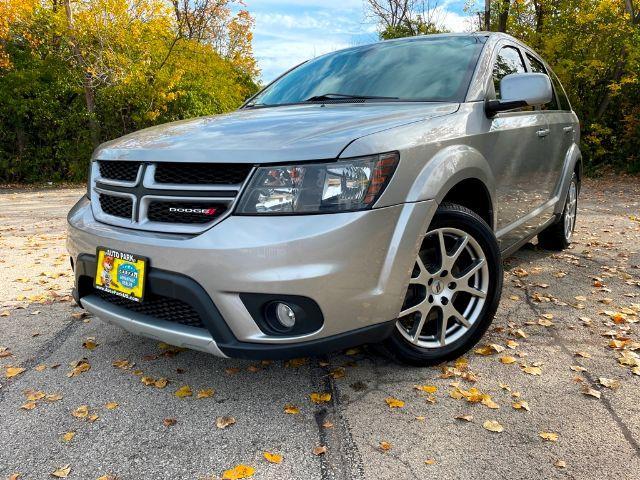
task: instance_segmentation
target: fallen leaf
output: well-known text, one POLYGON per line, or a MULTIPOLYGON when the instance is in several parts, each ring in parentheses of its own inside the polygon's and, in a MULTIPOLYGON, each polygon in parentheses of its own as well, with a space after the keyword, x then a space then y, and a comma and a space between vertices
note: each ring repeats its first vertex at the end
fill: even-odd
POLYGON ((26 410, 33 410, 37 405, 35 402, 31 401, 22 405, 20 408, 26 410))
POLYGON ((222 480, 238 480, 246 478, 252 477, 256 470, 252 467, 244 465, 239 465, 231 469, 227 470, 223 473, 222 480))
POLYGON ((325 420, 322 425, 324 429, 325 428, 333 428, 334 426, 334 425, 331 421, 327 420, 325 420))
POLYGON ((112 410, 116 409, 119 405, 118 403, 114 402, 109 402, 105 404, 105 406, 108 410, 112 410))
POLYGON ((553 326, 554 324, 553 322, 547 319, 539 319, 537 323, 542 326, 547 327, 553 326))
POLYGON ((264 457, 268 462, 276 464, 280 464, 282 462, 283 458, 281 455, 272 453, 266 451, 262 453, 264 457))
POLYGON ((427 385, 414 385, 414 389, 431 394, 437 392, 438 388, 437 386, 427 385))
POLYGON ((26 368, 16 367, 7 367, 6 370, 5 374, 6 378, 11 378, 16 376, 24 372, 26 368))
POLYGON ((300 409, 296 406, 292 404, 286 404, 284 407, 284 412, 288 414, 298 414, 300 413, 300 409))
POLYGON ((71 470, 71 468, 69 464, 64 466, 60 467, 50 474, 54 477, 61 478, 67 478, 71 470))
POLYGON ((587 369, 581 366, 574 365, 569 368, 573 371, 579 372, 583 372, 587 371, 587 369))
POLYGON ((226 416, 220 416, 222 417, 217 417, 216 422, 216 427, 220 429, 224 429, 236 423, 236 421, 234 417, 226 416))
POLYGON ((62 440, 65 442, 70 442, 74 437, 76 433, 73 431, 69 431, 62 435, 62 440))
POLYGON ((8 317, 10 314, 9 310, 2 310, 4 311, 0 312, 0 317, 8 317))
POLYGON ((328 403, 331 399, 331 394, 329 393, 311 393, 310 396, 310 400, 315 404, 328 403))
POLYGON ((41 399, 45 397, 46 395, 44 392, 40 391, 34 391, 28 390, 24 392, 24 393, 28 401, 36 401, 41 399))
POLYGON ((86 349, 90 350, 94 350, 98 345, 94 337, 88 337, 82 344, 82 346, 86 349))
POLYGON ((81 405, 81 406, 77 408, 72 412, 72 416, 76 417, 77 418, 85 418, 88 416, 89 410, 87 405, 81 405))
POLYGON ((503 356, 501 357, 500 358, 500 362, 504 364, 511 364, 517 362, 517 360, 515 357, 511 356, 503 356))
POLYGON ((471 422, 473 419, 473 415, 467 414, 463 415, 459 415, 455 417, 454 418, 458 420, 469 422, 471 422))
POLYGON ((527 401, 521 400, 520 401, 514 402, 512 405, 513 408, 517 410, 523 409, 527 411, 530 411, 530 408, 527 401))
POLYGON ((86 358, 84 358, 71 364, 72 370, 67 373, 67 377, 71 378, 87 371, 90 370, 91 366, 86 358))
POLYGON ((41 372, 45 370, 47 368, 45 364, 40 364, 33 368, 37 371, 40 372, 41 372))
POLYGON ((539 432, 539 435, 543 440, 552 442, 556 442, 559 438, 559 434, 552 432, 548 432, 543 431, 539 432))
POLYGON ((428 459, 423 462, 427 465, 432 465, 436 463, 437 462, 433 459, 428 459))
POLYGON ((177 420, 173 418, 165 418, 163 421, 163 425, 166 427, 174 426, 177 422, 177 420))
POLYGON ((603 377, 599 377, 599 383, 603 386, 614 390, 620 387, 620 382, 619 380, 611 379, 603 377))
POLYGON ((61 400, 63 397, 62 395, 53 393, 55 394, 48 394, 45 396, 45 400, 51 402, 53 402, 61 400))
POLYGON ((484 428, 489 431, 493 432, 500 433, 504 431, 504 427, 498 422, 493 420, 486 420, 483 424, 483 428, 484 428))
POLYGON ((506 343, 507 347, 508 347, 511 349, 516 349, 519 345, 519 343, 513 340, 508 340, 506 343))
POLYGON ((400 408, 404 407, 404 401, 392 397, 388 397, 384 400, 390 408, 400 408))
POLYGON ((191 388, 187 385, 185 385, 181 387, 175 392, 175 396, 179 398, 183 398, 192 396, 192 392, 191 388))
POLYGON ((240 370, 239 368, 235 367, 230 367, 225 369, 225 373, 226 373, 229 375, 233 375, 237 374, 240 370))
POLYGON ((379 445, 379 449, 384 452, 389 451, 392 447, 392 446, 389 442, 385 441, 381 441, 379 445))
POLYGON ((558 459, 554 464, 555 467, 558 468, 566 468, 566 462, 563 460, 558 459))
POLYGON ((158 379, 152 384, 156 387, 156 388, 161 389, 165 388, 167 386, 168 382, 167 378, 162 377, 158 379))
POLYGON ((149 386, 154 385, 156 381, 154 378, 147 376, 142 376, 140 380, 142 381, 140 382, 146 386, 149 386))
POLYGON ((581 392, 585 395, 591 396, 596 398, 599 399, 601 398, 601 392, 586 385, 581 389, 581 392))
POLYGON ((332 369, 329 374, 333 379, 337 379, 344 378, 346 375, 346 369, 343 367, 337 367, 333 369, 332 369))
POLYGON ((495 353, 499 353, 505 350, 505 347, 502 346, 497 344, 490 344, 474 349, 474 353, 484 356, 491 355, 495 353))
POLYGON ((579 351, 575 352, 575 355, 581 357, 590 359, 592 355, 587 352, 582 351, 579 351))
POLYGON ((209 398, 213 396, 215 392, 214 391, 213 389, 206 389, 198 391, 197 396, 198 399, 207 398, 209 398))
POLYGON ((313 450, 313 454, 317 456, 321 455, 326 454, 327 450, 327 447, 323 445, 319 446, 316 446, 313 450))
POLYGON ((530 375, 539 376, 541 375, 542 371, 540 367, 532 366, 527 366, 522 368, 522 371, 530 375))

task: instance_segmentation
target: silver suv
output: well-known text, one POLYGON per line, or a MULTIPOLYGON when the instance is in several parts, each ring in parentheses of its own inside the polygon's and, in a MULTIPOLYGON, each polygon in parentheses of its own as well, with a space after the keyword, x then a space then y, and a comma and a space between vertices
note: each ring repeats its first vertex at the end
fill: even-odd
POLYGON ((274 358, 305 356, 365 343, 377 343, 399 361, 425 366, 456 357, 473 347, 490 325, 503 289, 501 259, 537 235, 540 245, 553 250, 568 247, 574 229, 582 170, 577 119, 555 74, 533 50, 505 34, 480 33, 423 36, 354 47, 315 58, 282 75, 233 113, 177 122, 142 130, 102 145, 94 152, 87 194, 69 212, 68 246, 76 276, 75 300, 88 311, 133 333, 225 357, 274 358))

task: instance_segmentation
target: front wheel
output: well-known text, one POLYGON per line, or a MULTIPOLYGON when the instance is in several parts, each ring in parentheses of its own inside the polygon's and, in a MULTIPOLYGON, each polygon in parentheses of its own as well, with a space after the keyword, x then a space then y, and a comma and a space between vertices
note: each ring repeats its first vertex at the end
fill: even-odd
POLYGON ((457 204, 443 203, 438 209, 419 251, 402 308, 394 332, 385 342, 383 346, 387 353, 401 362, 419 366, 427 366, 456 358, 471 349, 483 335, 491 323, 498 305, 502 288, 502 266, 499 248, 493 231, 476 213, 457 204))

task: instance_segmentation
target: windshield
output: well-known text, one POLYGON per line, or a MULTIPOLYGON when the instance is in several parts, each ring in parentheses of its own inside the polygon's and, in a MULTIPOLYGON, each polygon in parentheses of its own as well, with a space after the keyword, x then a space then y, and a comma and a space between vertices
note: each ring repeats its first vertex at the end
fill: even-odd
POLYGON ((485 38, 473 36, 448 36, 444 37, 419 37, 398 41, 383 42, 336 52, 306 62, 274 82, 250 102, 248 106, 266 106, 326 100, 349 101, 348 96, 360 97, 358 101, 366 101, 361 97, 379 97, 376 101, 414 101, 463 102, 485 38))

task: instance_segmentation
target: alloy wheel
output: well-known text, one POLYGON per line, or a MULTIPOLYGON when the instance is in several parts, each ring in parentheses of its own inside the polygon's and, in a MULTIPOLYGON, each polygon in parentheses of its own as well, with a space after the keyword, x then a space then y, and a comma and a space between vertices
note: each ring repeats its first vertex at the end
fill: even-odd
POLYGON ((564 232, 566 240, 569 241, 571 239, 575 226, 576 217, 577 213, 577 186, 574 180, 570 184, 565 207, 564 224, 564 232))
POLYGON ((415 263, 405 300, 396 325, 405 340, 419 347, 429 349, 439 348, 449 345, 464 336, 479 318, 486 300, 490 279, 486 257, 478 242, 469 234, 459 229, 446 227, 433 230, 427 233, 415 263))

